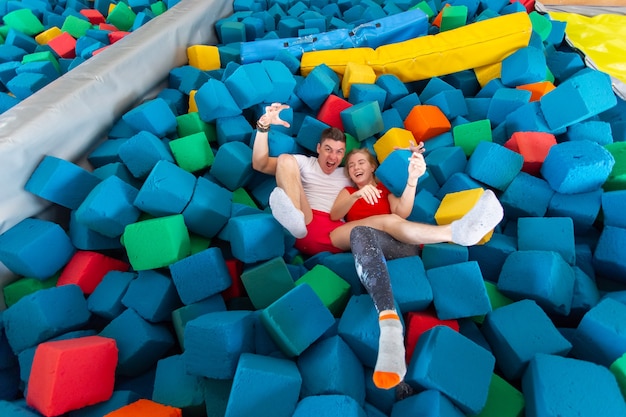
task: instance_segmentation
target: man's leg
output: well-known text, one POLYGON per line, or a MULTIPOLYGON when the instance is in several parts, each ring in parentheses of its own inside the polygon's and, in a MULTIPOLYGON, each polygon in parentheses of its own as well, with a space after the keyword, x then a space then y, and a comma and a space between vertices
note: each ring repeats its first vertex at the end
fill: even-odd
POLYGON ((295 159, 292 155, 284 154, 278 157, 276 172, 276 178, 277 186, 270 195, 269 202, 273 215, 281 225, 297 238, 301 238, 307 235, 306 225, 312 220, 312 213, 303 189, 298 165, 295 159))
POLYGON ((352 252, 355 259, 355 265, 359 278, 370 295, 379 314, 380 337, 379 342, 379 350, 373 378, 375 385, 380 388, 387 389, 393 388, 402 382, 406 371, 406 367, 403 328, 400 319, 396 310, 384 251, 388 251, 391 259, 414 255, 418 254, 418 247, 399 242, 383 232, 368 227, 358 226, 353 229, 351 233, 352 252))

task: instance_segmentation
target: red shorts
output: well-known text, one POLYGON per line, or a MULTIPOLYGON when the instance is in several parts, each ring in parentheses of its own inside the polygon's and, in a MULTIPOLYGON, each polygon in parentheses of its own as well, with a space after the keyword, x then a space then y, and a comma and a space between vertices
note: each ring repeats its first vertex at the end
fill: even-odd
POLYGON ((321 212, 313 209, 313 216, 312 220, 307 226, 307 235, 301 239, 296 239, 294 247, 304 254, 311 255, 327 251, 333 253, 339 253, 344 251, 336 247, 331 243, 330 234, 333 230, 346 223, 340 220, 335 221, 330 219, 329 213, 321 212))

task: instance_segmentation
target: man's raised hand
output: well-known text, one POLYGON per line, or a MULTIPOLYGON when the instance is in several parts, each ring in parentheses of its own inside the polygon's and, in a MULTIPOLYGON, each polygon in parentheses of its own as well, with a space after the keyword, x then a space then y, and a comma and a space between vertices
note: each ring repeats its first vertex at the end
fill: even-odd
POLYGON ((259 120, 260 124, 265 125, 269 125, 273 124, 276 125, 281 125, 285 127, 290 127, 290 124, 280 118, 280 112, 285 109, 288 109, 290 106, 286 104, 278 103, 273 103, 270 105, 265 107, 265 114, 261 116, 259 120))

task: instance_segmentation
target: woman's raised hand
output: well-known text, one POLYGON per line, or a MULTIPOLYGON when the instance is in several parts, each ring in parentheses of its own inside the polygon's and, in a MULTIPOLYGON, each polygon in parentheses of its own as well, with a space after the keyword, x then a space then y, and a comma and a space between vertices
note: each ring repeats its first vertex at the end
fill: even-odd
POLYGON ((260 117, 259 122, 260 124, 268 126, 272 124, 277 125, 281 125, 286 127, 290 127, 290 124, 280 118, 280 112, 285 109, 288 109, 290 106, 286 104, 278 103, 273 103, 270 105, 265 107, 265 114, 260 117))
POLYGON ((412 186, 416 184, 419 177, 420 177, 425 173, 426 169, 426 163, 422 152, 414 151, 409 159, 408 172, 408 183, 412 185, 412 186))

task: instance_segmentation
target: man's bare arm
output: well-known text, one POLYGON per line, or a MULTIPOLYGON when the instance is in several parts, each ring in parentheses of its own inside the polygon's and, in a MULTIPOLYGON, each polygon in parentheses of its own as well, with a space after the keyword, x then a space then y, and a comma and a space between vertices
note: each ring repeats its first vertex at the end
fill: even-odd
POLYGON ((276 171, 277 157, 269 157, 269 148, 268 141, 269 129, 272 124, 282 125, 289 128, 289 123, 279 118, 279 112, 290 107, 288 105, 277 103, 265 107, 265 114, 261 117, 257 123, 257 129, 253 147, 252 160, 252 167, 256 170, 266 174, 275 175, 276 171))

